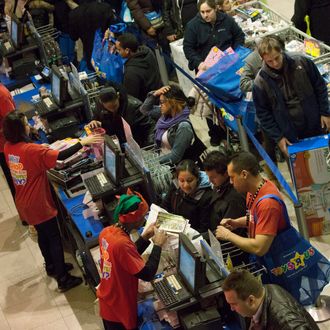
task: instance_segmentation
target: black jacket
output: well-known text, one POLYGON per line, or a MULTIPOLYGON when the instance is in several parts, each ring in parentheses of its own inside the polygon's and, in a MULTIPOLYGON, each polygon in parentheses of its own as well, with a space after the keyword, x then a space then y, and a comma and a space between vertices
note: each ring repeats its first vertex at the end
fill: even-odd
POLYGON ((286 291, 278 285, 271 284, 269 285, 265 285, 265 296, 262 308, 261 317, 259 321, 258 328, 255 327, 249 328, 253 330, 259 329, 272 330, 291 330, 295 329, 304 330, 317 330, 319 328, 308 312, 286 291))
POLYGON ((163 0, 163 5, 162 12, 164 23, 164 32, 166 36, 176 34, 177 38, 182 37, 186 24, 192 19, 193 19, 198 12, 197 5, 198 0, 163 0))
POLYGON ((220 50, 224 50, 231 46, 234 50, 238 46, 244 44, 245 37, 244 33, 232 17, 222 12, 217 12, 217 18, 214 26, 210 23, 204 21, 199 13, 187 24, 184 35, 183 48, 186 57, 189 63, 189 69, 193 70, 197 69, 200 63, 204 61, 213 46, 217 46, 220 50))
POLYGON ((135 97, 143 102, 146 99, 148 92, 159 89, 162 85, 162 83, 155 55, 153 53, 150 49, 144 46, 140 46, 136 53, 126 61, 125 65, 124 74, 124 81, 123 83, 126 89, 128 94, 135 97))
POLYGON ((214 189, 212 197, 210 204, 212 208, 212 213, 210 219, 210 228, 213 232, 224 218, 233 218, 233 219, 241 217, 246 214, 246 205, 245 198, 240 194, 236 191, 228 179, 222 186, 217 189, 214 189))
POLYGON ((313 37, 324 42, 330 46, 330 36, 329 32, 330 28, 330 0, 296 0, 294 7, 294 14, 291 20, 297 28, 306 33, 307 27, 306 23, 304 19, 307 14, 310 18, 310 27, 311 33, 313 37))
POLYGON ((93 49, 95 31, 101 27, 103 34, 109 26, 114 23, 114 17, 112 9, 110 5, 106 3, 92 2, 93 3, 85 3, 81 4, 76 8, 69 13, 69 34, 72 39, 76 41, 80 38, 83 44, 83 51, 89 70, 94 70, 90 62, 93 49))
POLYGON ((125 134, 121 118, 124 118, 130 126, 133 137, 138 144, 142 147, 153 144, 154 122, 147 116, 142 114, 139 109, 140 109, 142 103, 137 99, 127 94, 121 89, 119 101, 120 106, 117 114, 111 113, 103 108, 101 104, 98 104, 98 111, 96 114, 95 119, 101 121, 103 127, 108 135, 117 135, 118 138, 121 144, 126 142, 125 134))
POLYGON ((162 204, 162 206, 169 212, 175 214, 180 215, 189 220, 191 227, 200 232, 204 232, 208 230, 209 226, 210 216, 211 211, 210 207, 210 203, 212 196, 212 190, 209 183, 206 180, 205 173, 201 171, 201 182, 195 193, 191 196, 186 195, 178 186, 177 183, 173 183, 170 188, 162 204))
POLYGON ((320 115, 330 116, 327 88, 324 80, 313 61, 301 55, 290 55, 284 54, 285 68, 281 73, 276 72, 264 64, 258 74, 254 82, 253 89, 253 98, 257 116, 260 120, 261 126, 268 136, 277 143, 284 136, 292 143, 296 142, 300 139, 322 134, 320 119, 320 115), (300 134, 297 130, 289 116, 285 100, 280 86, 285 85, 286 90, 292 88, 298 97, 305 121, 305 128, 300 130, 300 134))

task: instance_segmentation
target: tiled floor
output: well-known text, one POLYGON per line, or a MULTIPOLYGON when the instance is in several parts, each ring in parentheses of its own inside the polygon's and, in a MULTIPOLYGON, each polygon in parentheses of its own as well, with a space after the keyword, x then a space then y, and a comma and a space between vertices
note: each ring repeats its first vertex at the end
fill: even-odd
MULTIPOLYGON (((1 172, 0 173, 0 283, 0 330, 44 329, 65 330, 63 329, 77 330, 81 329, 88 330, 102 329, 99 318, 94 311, 94 304, 95 296, 88 286, 82 285, 63 294, 57 292, 55 280, 47 277, 43 267, 43 260, 36 242, 29 235, 26 228, 21 225, 12 199, 9 190, 1 172)), ((268 2, 272 7, 288 18, 292 17, 293 9, 293 0, 273 0, 268 2)), ((324 236, 312 241, 316 247, 329 258, 330 254, 330 236, 324 236)), ((206 141, 207 125, 194 117, 194 124, 197 128, 199 135, 206 141)), ((320 324, 321 329, 330 329, 330 321, 320 324)), ((290 214, 294 215, 293 207, 287 202, 290 207, 290 214)), ((72 258, 67 254, 67 260, 73 262, 72 258)), ((79 270, 75 270, 73 274, 79 275, 79 270)), ((324 291, 330 295, 330 289, 324 291)), ((284 164, 280 169, 285 171, 284 164)))

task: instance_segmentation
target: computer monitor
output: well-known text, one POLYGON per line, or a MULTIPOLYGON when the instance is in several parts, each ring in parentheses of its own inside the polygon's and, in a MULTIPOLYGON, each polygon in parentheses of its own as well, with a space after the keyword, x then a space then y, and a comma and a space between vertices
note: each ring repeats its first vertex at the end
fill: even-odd
POLYGON ((181 233, 179 235, 179 254, 177 271, 180 277, 183 281, 187 288, 193 295, 197 294, 199 289, 204 285, 205 281, 204 263, 201 261, 201 257, 199 253, 188 237, 185 234, 181 233))
POLYGON ((67 90, 68 86, 68 82, 66 78, 64 77, 59 69, 56 65, 52 65, 52 69, 51 88, 52 96, 55 102, 58 106, 62 106, 67 97, 68 92, 67 90))
POLYGON ((11 19, 11 39, 15 48, 17 49, 20 48, 23 42, 23 32, 24 34, 23 24, 16 15, 12 14, 11 19))
POLYGON ((123 158, 124 156, 118 146, 116 145, 111 137, 107 135, 105 135, 104 142, 104 168, 106 173, 115 185, 119 185, 122 178, 123 172, 123 168, 124 164, 123 163, 124 159, 123 158))
POLYGON ((205 272, 207 280, 211 283, 217 281, 225 279, 228 276, 229 272, 226 267, 223 261, 216 254, 211 247, 205 240, 201 240, 200 242, 204 259, 206 263, 205 264, 205 272))

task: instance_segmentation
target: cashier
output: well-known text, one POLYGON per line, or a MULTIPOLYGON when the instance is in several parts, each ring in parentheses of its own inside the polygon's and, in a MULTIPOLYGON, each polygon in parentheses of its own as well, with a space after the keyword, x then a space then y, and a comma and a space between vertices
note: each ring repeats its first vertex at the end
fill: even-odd
POLYGON ((25 115, 16 111, 8 113, 3 121, 3 133, 6 140, 4 148, 4 153, 6 161, 10 170, 15 190, 15 205, 20 216, 20 218, 25 220, 29 225, 34 226, 38 234, 38 245, 44 259, 45 269, 48 276, 56 277, 59 291, 64 292, 82 283, 81 277, 72 276, 69 272, 74 266, 64 262, 64 254, 61 237, 56 218, 58 211, 53 200, 49 183, 47 177, 47 171, 55 166, 57 160, 63 160, 71 156, 85 145, 103 142, 103 138, 99 135, 89 136, 65 150, 60 151, 51 149, 43 145, 35 144, 29 139, 30 127, 25 115))
POLYGON ((97 295, 99 299, 100 313, 105 329, 137 329, 137 308, 138 278, 147 281, 152 280, 157 270, 160 258, 162 245, 166 242, 166 237, 165 233, 156 229, 154 225, 149 226, 135 243, 130 239, 130 233, 143 225, 144 217, 148 210, 148 205, 139 193, 128 191, 129 193, 121 195, 117 206, 114 213, 114 218, 117 222, 116 224, 103 229, 99 236, 99 240, 101 260, 101 280, 97 291, 97 295), (152 238, 154 245, 147 262, 145 263, 141 255, 150 243, 149 238, 152 238))

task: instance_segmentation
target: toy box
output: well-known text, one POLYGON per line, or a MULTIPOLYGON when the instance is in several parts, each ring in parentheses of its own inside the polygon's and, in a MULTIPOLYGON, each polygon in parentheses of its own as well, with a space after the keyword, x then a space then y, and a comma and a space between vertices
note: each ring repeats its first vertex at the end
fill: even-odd
POLYGON ((296 144, 288 147, 289 152, 291 172, 293 176, 294 185, 299 199, 302 203, 305 216, 310 237, 317 236, 330 233, 330 164, 326 162, 329 154, 329 146, 330 134, 316 137, 305 139, 296 144))

